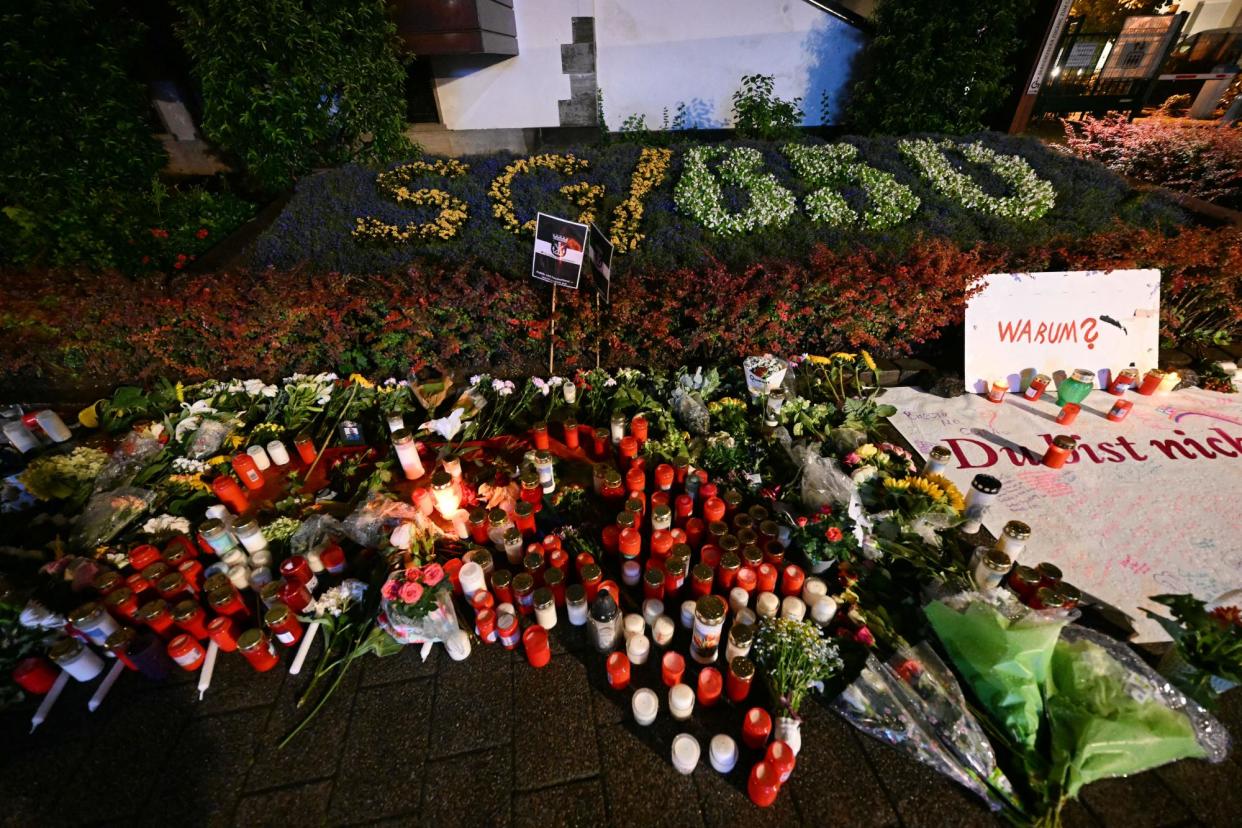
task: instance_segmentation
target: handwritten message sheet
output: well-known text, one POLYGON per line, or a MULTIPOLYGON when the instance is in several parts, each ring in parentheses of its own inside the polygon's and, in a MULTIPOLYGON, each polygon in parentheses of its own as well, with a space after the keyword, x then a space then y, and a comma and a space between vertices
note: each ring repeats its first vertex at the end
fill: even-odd
POLYGON ((1085 369, 1097 371, 1135 365, 1141 374, 1156 365, 1159 333, 1159 270, 1138 270, 1045 272, 986 275, 982 279, 983 289, 969 300, 965 316, 965 375, 967 388, 982 394, 994 380, 1007 381, 1012 392, 1023 389, 1038 372, 1054 376, 1061 370, 1085 369))
POLYGON ((1114 423, 1104 417, 1117 398, 1099 390, 1090 393, 1072 426, 1057 426, 1054 391, 1033 402, 1011 394, 999 405, 972 394, 946 400, 912 388, 893 388, 882 399, 900 410, 891 422, 924 458, 937 442, 952 450, 947 476, 966 493, 975 474, 983 472, 1001 479, 1004 488, 983 523, 996 536, 1008 520, 1019 520, 1032 526, 1032 538, 1019 562, 1029 565, 1048 560, 1061 568, 1067 581, 1132 615, 1140 642, 1168 639, 1138 608, 1160 608, 1146 599, 1153 594, 1190 592, 1207 601, 1242 585, 1242 398, 1194 389, 1147 397, 1128 393, 1133 409, 1125 421, 1114 423), (1062 433, 1077 437, 1079 448, 1060 471, 1039 463, 1052 438, 1062 433))

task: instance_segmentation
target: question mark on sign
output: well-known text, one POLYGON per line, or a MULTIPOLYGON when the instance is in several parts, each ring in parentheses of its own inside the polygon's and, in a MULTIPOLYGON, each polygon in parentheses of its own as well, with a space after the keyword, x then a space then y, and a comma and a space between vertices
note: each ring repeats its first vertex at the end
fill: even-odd
POLYGON ((1096 318, 1088 318, 1083 320, 1082 326, 1083 328, 1083 338, 1087 345, 1088 349, 1093 349, 1096 339, 1098 339, 1098 334, 1096 331, 1096 318))

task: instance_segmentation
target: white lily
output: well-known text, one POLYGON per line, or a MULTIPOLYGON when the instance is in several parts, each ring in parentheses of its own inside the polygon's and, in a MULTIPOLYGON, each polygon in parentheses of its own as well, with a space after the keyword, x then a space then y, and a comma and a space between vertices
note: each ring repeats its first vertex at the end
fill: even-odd
POLYGON ((463 425, 462 420, 464 413, 463 409, 455 408, 447 417, 435 419, 420 424, 420 430, 428 430, 436 432, 446 440, 452 440, 460 431, 463 425))

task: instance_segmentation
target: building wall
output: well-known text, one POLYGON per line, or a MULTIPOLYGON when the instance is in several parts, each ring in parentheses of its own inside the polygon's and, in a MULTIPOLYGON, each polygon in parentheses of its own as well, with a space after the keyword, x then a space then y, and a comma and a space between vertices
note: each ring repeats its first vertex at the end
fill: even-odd
POLYGON ((1186 27, 1185 34, 1191 34, 1206 30, 1231 27, 1239 24, 1242 13, 1242 0, 1202 0, 1196 3, 1182 3, 1178 10, 1190 12, 1191 16, 1186 27))
POLYGON ((863 42, 861 32, 805 0, 514 0, 519 56, 503 59, 487 57, 433 58, 437 97, 443 124, 452 130, 570 126, 594 124, 593 98, 596 87, 602 91, 607 124, 615 131, 628 115, 643 114, 649 127, 659 127, 665 107, 672 118, 679 104, 686 104, 691 128, 717 128, 731 125, 731 98, 744 74, 774 74, 777 94, 784 98, 803 96, 808 125, 821 123, 821 93, 828 92, 831 117, 839 108, 851 61, 863 42))
POLYGON ((775 93, 782 98, 802 97, 807 126, 821 123, 821 93, 827 92, 831 102, 829 122, 839 105, 851 62, 863 40, 857 29, 803 0, 595 0, 598 76, 607 123, 615 131, 630 114, 642 114, 649 126, 659 126, 666 106, 672 119, 679 104, 686 104, 692 128, 716 128, 732 126, 732 97, 743 75, 759 73, 775 76, 775 93))

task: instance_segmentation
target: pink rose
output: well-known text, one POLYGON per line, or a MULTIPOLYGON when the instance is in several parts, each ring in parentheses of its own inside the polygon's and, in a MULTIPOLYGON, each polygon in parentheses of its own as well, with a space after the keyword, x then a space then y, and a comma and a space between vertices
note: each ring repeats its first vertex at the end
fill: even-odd
POLYGON ((796 521, 799 528, 804 527, 808 524, 808 518, 805 516, 799 516, 796 521))
POLYGON ((843 534, 841 530, 837 527, 833 526, 828 528, 825 534, 828 540, 834 543, 842 540, 843 534))
POLYGON ((389 580, 384 583, 381 591, 382 597, 386 600, 392 601, 397 599, 399 594, 399 584, 394 580, 389 580))
POLYGON ((416 582, 421 580, 423 576, 422 570, 416 566, 411 566, 405 570, 404 576, 407 582, 416 582))
POLYGON ((867 627, 863 626, 854 634, 854 640, 863 646, 870 647, 874 645, 875 641, 873 636, 867 627))
POLYGON ((860 457, 856 452, 851 452, 845 456, 843 462, 850 465, 858 465, 861 461, 860 457))
POLYGON ((439 564, 433 563, 423 568, 422 577, 423 583, 429 587, 434 586, 443 580, 444 574, 443 568, 439 564))
POLYGON ((400 591, 400 601, 411 604, 417 603, 423 595, 424 589, 419 583, 410 581, 401 586, 400 591))

